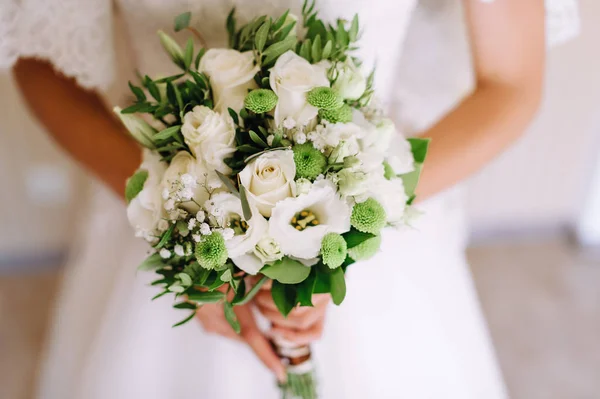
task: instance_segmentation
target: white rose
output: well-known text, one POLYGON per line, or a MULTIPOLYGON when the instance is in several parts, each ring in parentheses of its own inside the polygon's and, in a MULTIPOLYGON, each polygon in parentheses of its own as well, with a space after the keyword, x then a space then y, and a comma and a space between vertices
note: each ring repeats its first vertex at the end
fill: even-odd
POLYGON ((195 201, 185 201, 180 204, 182 208, 189 212, 197 212, 200 208, 197 204, 202 204, 210 197, 205 182, 210 181, 214 184, 218 177, 215 178, 215 172, 207 168, 203 161, 195 158, 186 151, 181 151, 175 155, 163 176, 161 187, 161 191, 167 191, 171 193, 178 191, 182 185, 181 176, 188 175, 196 179, 197 185, 193 188, 191 198, 195 201))
POLYGON ((256 244, 254 249, 254 253, 263 263, 272 262, 279 260, 283 257, 283 253, 277 241, 271 237, 265 236, 256 244))
POLYGON ((342 233, 347 232, 350 228, 350 215, 351 211, 349 205, 338 197, 334 184, 326 179, 315 182, 310 191, 297 197, 288 198, 280 202, 273 208, 271 217, 269 221, 269 235, 276 238, 284 254, 303 259, 311 259, 317 257, 320 251, 322 238, 329 232, 342 233), (301 231, 292 226, 293 221, 298 221, 300 217, 300 212, 309 210, 312 214, 311 221, 301 231))
POLYGON ((366 89, 366 79, 355 65, 349 57, 344 63, 339 63, 336 68, 337 76, 335 81, 332 86, 344 99, 353 100, 360 98, 366 89))
POLYGON ((239 173, 240 182, 246 188, 249 198, 256 206, 262 215, 269 217, 273 208, 277 202, 289 197, 295 195, 295 189, 294 178, 296 173, 296 169, 292 150, 281 150, 268 152, 261 155, 247 164, 245 168, 239 173))
POLYGON ((242 53, 232 49, 209 49, 201 59, 200 70, 209 76, 215 104, 214 109, 222 113, 226 113, 229 107, 238 112, 243 108, 244 101, 249 89, 253 89, 257 87, 254 78, 255 74, 260 70, 259 66, 254 64, 254 55, 252 51, 248 51, 242 53))
POLYGON ((234 236, 225 242, 228 251, 228 255, 237 266, 244 271, 251 274, 256 274, 262 267, 264 263, 254 255, 253 251, 258 242, 266 235, 268 227, 268 222, 252 205, 252 217, 246 221, 243 216, 243 212, 240 199, 231 193, 219 193, 212 196, 210 201, 212 207, 219 208, 222 214, 219 217, 221 226, 230 228, 234 230, 234 236), (247 228, 243 228, 239 226, 241 221, 245 221, 247 228))
POLYGON ((306 97, 307 93, 315 87, 321 86, 325 86, 329 87, 329 81, 326 74, 326 69, 319 65, 312 65, 306 60, 290 50, 279 57, 270 72, 270 85, 272 90, 277 94, 279 98, 274 114, 276 126, 281 126, 284 120, 293 120, 299 125, 304 126, 317 116, 318 109, 307 102, 306 97))
POLYGON ((377 176, 379 177, 370 179, 370 183, 369 196, 371 196, 375 199, 382 205, 386 212, 387 222, 393 225, 399 225, 403 224, 406 205, 408 198, 405 192, 403 182, 401 178, 393 178, 389 180, 386 179, 382 176, 377 176))
POLYGON ((166 163, 162 162, 160 156, 156 153, 146 150, 143 153, 143 161, 139 169, 148 171, 148 177, 144 183, 142 191, 134 198, 132 199, 127 208, 127 216, 130 224, 136 231, 136 235, 143 237, 150 241, 158 227, 159 222, 163 219, 165 215, 161 193, 161 188, 160 184, 167 167, 166 163))
POLYGON ((235 151, 235 128, 233 122, 228 114, 223 114, 213 111, 207 107, 203 106, 197 106, 185 114, 183 120, 182 132, 185 140, 194 155, 204 161, 209 169, 213 169, 225 174, 231 173, 231 169, 224 163, 224 159, 230 157, 235 151))

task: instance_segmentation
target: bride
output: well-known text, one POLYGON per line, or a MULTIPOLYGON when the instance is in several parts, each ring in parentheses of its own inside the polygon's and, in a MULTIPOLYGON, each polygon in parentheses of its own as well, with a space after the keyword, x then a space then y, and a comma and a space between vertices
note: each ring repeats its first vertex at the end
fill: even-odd
MULTIPOLYGON (((342 307, 330 309, 326 297, 313 309, 292 312, 287 320, 278 319, 266 292, 237 313, 244 331, 239 338, 230 330, 219 307, 207 305, 198 314, 199 323, 172 330, 169 326, 181 318, 166 299, 149 302, 154 293, 147 283, 152 276, 134 274, 135 267, 145 255, 145 244, 135 239, 127 224, 122 196, 125 180, 139 166, 139 149, 123 132, 104 104, 124 99, 109 88, 130 60, 137 69, 152 76, 168 74, 172 67, 159 46, 155 31, 169 27, 175 14, 192 10, 197 28, 211 47, 226 44, 225 17, 233 5, 240 21, 262 14, 278 15, 288 8, 299 15, 300 0, 85 0, 7 0, 0 5, 0 65, 14 65, 14 75, 33 112, 62 147, 106 185, 95 186, 80 213, 81 225, 69 264, 39 385, 39 397, 48 399, 161 398, 274 398, 277 392, 271 373, 283 379, 283 367, 268 344, 266 333, 257 327, 254 308, 281 327, 269 332, 299 342, 314 342, 322 398, 423 398, 490 399, 506 397, 464 257, 464 234, 458 190, 451 187, 489 162, 522 134, 540 102, 545 48, 543 0, 463 0, 476 86, 464 100, 458 99, 469 83, 435 88, 453 101, 440 102, 437 96, 419 99, 419 83, 433 87, 447 72, 445 63, 433 64, 435 56, 412 67, 432 71, 425 79, 402 81, 399 71, 411 60, 401 56, 416 0, 322 0, 317 4, 323 17, 349 17, 358 12, 364 29, 361 58, 378 67, 376 87, 389 112, 401 124, 414 127, 432 125, 420 133, 433 139, 419 191, 423 213, 417 231, 385 232, 381 254, 349 272, 347 297, 342 307), (430 123, 441 108, 452 109, 434 125, 430 123)), ((417 59, 441 46, 424 35, 413 40, 412 47, 417 59)), ((430 7, 448 12, 450 3, 435 1, 430 7)), ((468 67, 459 74, 468 76, 468 67)))

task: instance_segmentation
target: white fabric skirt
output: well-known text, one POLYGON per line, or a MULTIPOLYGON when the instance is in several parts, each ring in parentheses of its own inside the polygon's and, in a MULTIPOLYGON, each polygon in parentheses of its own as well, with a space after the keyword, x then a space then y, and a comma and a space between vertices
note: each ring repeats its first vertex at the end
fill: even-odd
MULTIPOLYGON (((384 233, 381 253, 369 261, 353 265, 348 269, 347 296, 343 304, 328 311, 324 337, 314 347, 321 397, 325 399, 403 398, 418 399, 500 399, 506 396, 464 255, 464 228, 459 195, 455 190, 422 204, 423 215, 416 230, 399 232, 391 230, 384 233)), ((81 218, 81 230, 65 273, 64 285, 57 307, 38 388, 38 397, 45 399, 165 399, 232 398, 261 399, 278 398, 278 392, 274 378, 259 362, 245 345, 204 333, 196 321, 175 329, 170 326, 185 317, 186 312, 170 308, 172 299, 166 296, 151 302, 158 289, 147 284, 156 277, 151 273, 136 273, 136 267, 148 251, 146 244, 135 238, 127 224, 124 204, 102 188, 96 188, 89 210, 81 218)))

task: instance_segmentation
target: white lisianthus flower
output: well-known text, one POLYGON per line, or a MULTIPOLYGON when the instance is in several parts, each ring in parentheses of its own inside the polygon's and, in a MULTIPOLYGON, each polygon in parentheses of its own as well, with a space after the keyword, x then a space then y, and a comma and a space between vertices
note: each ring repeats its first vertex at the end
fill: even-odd
POLYGON ((182 176, 187 175, 184 179, 194 178, 197 184, 193 186, 190 193, 190 197, 193 201, 181 198, 175 198, 181 202, 181 207, 187 211, 193 213, 198 212, 200 208, 197 203, 201 204, 208 199, 209 193, 204 182, 216 173, 212 170, 208 169, 202 161, 195 158, 186 151, 181 151, 174 156, 163 177, 161 185, 161 192, 166 190, 170 193, 178 193, 184 185, 182 181, 182 176))
POLYGON ((353 100, 360 98, 366 89, 366 79, 350 58, 349 58, 343 63, 339 63, 336 67, 337 76, 332 86, 344 99, 353 100))
POLYGON ((375 125, 370 125, 374 127, 369 130, 368 134, 366 134, 360 139, 361 150, 369 152, 375 152, 383 154, 388 151, 392 140, 395 136, 399 135, 394 124, 391 120, 386 118, 381 120, 375 125))
POLYGON ((239 173, 240 182, 245 188, 248 194, 250 201, 254 203, 262 215, 267 217, 271 216, 271 211, 277 202, 289 197, 295 195, 295 189, 294 178, 296 173, 296 169, 293 152, 289 150, 267 152, 261 155, 247 164, 245 168, 239 173))
POLYGON ((229 256, 238 267, 249 274, 255 274, 263 267, 263 262, 254 255, 253 251, 258 242, 266 235, 268 227, 268 221, 252 206, 252 218, 249 220, 244 220, 242 207, 240 199, 231 193, 219 193, 211 197, 211 206, 216 207, 222 210, 222 214, 219 218, 219 223, 224 227, 233 229, 235 235, 225 242, 229 256))
POLYGON ((253 252, 263 263, 272 262, 276 261, 281 259, 284 255, 279 245, 276 240, 271 237, 265 236, 256 244, 253 252))
POLYGON ((290 50, 279 57, 270 72, 270 85, 272 90, 277 94, 279 99, 274 114, 276 126, 281 126, 285 119, 296 121, 296 125, 302 126, 306 125, 317 116, 318 109, 307 102, 306 95, 313 87, 324 86, 329 87, 330 84, 327 78, 326 69, 320 65, 312 65, 306 60, 290 50))
POLYGON ((311 190, 307 193, 278 202, 273 209, 269 224, 269 236, 277 238, 280 247, 284 254, 303 259, 311 259, 317 257, 320 251, 322 238, 329 232, 340 233, 347 232, 350 228, 350 216, 351 210, 348 204, 337 196, 335 185, 327 179, 321 179, 313 184, 311 190), (309 214, 308 218, 302 216, 301 212, 309 214))
POLYGON ((356 196, 360 197, 365 195, 369 189, 369 175, 359 170, 355 170, 346 168, 337 173, 337 182, 339 191, 342 196, 356 196))
POLYGON ((161 221, 166 217, 161 192, 161 183, 164 174, 167 168, 167 164, 161 161, 160 156, 156 153, 148 150, 144 150, 143 155, 143 162, 139 168, 148 172, 148 176, 144 183, 143 188, 136 197, 132 199, 127 208, 127 215, 129 222, 136 232, 136 236, 142 237, 149 241, 154 240, 155 231, 157 230, 161 221))
POLYGON ((215 104, 214 109, 221 113, 227 113, 228 107, 238 112, 244 107, 244 100, 249 90, 257 88, 256 82, 254 80, 254 75, 259 71, 260 67, 254 64, 254 55, 252 51, 242 52, 231 49, 209 49, 201 59, 200 70, 209 76, 215 104))
POLYGON ((370 178, 370 186, 368 196, 372 197, 380 203, 385 210, 388 223, 394 226, 399 226, 403 224, 405 215, 406 203, 408 199, 404 187, 402 178, 393 178, 388 180, 381 176, 370 178))
POLYGON ((230 157, 235 151, 235 127, 229 115, 216 112, 205 106, 197 106, 185 114, 183 120, 182 132, 185 140, 194 155, 202 160, 206 163, 207 167, 218 171, 225 174, 231 173, 231 169, 224 163, 224 159, 230 157))
POLYGON ((390 147, 388 151, 386 160, 396 174, 404 174, 412 172, 414 169, 414 158, 412 152, 410 143, 402 137, 402 135, 398 134, 393 137, 390 143, 390 147))

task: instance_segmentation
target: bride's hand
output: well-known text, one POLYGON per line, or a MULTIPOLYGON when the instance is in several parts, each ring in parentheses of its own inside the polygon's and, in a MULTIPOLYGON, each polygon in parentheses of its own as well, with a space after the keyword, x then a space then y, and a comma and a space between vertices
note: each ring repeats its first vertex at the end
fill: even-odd
POLYGON ((314 295, 312 300, 314 307, 297 307, 291 311, 287 317, 283 317, 277 308, 271 296, 271 291, 267 289, 263 289, 257 295, 254 300, 259 311, 271 322, 273 326, 271 330, 272 335, 280 337, 300 345, 306 345, 319 339, 322 335, 326 310, 330 301, 330 295, 326 294, 320 294, 314 295))
POLYGON ((279 381, 283 382, 286 378, 286 371, 284 366, 272 347, 268 339, 258 327, 255 321, 250 305, 236 306, 234 310, 241 327, 241 334, 236 334, 225 318, 222 304, 205 304, 197 311, 196 316, 206 332, 220 335, 235 340, 240 340, 248 344, 258 357, 276 376, 279 381))

